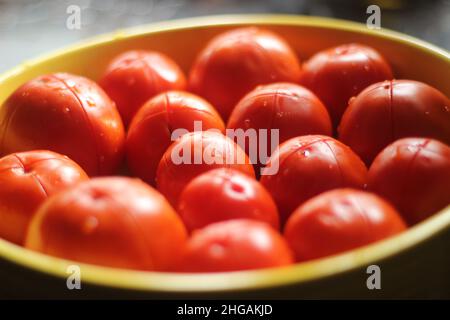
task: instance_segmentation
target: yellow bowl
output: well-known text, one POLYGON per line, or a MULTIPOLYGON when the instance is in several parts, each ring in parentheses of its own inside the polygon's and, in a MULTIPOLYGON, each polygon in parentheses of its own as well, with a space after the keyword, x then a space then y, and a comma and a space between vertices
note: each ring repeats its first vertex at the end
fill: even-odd
MULTIPOLYGON (((0 297, 145 297, 162 298, 166 297, 213 298, 221 297, 312 298, 329 297, 333 298, 352 297, 450 297, 450 206, 430 218, 400 235, 378 243, 346 253, 327 258, 278 269, 217 274, 188 275, 121 270, 81 264, 39 254, 0 240, 0 297), (68 290, 66 284, 68 265, 80 265, 82 290, 68 290), (377 264, 381 271, 381 290, 368 290, 366 283, 368 277, 367 266, 377 264)), ((434 86, 450 97, 450 56, 448 52, 427 43, 399 33, 383 30, 369 30, 364 25, 343 21, 321 18, 283 15, 234 15, 197 18, 155 24, 103 35, 34 60, 28 61, 0 76, 0 104, 22 83, 44 73, 63 71, 82 75, 97 79, 111 58, 124 50, 137 48, 159 50, 174 58, 187 72, 195 56, 211 37, 227 29, 248 25, 257 25, 278 32, 290 43, 303 60, 319 50, 342 43, 357 42, 373 46, 387 58, 393 67, 397 78, 406 78, 419 80, 434 86)))

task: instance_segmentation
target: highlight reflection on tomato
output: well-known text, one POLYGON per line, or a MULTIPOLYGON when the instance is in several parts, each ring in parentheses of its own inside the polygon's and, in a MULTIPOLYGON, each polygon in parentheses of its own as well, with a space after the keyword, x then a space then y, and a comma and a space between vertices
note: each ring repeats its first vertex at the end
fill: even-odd
POLYGON ((391 202, 400 212, 409 224, 415 224, 427 218, 450 204, 450 147, 436 140, 425 138, 405 138, 396 141, 388 146, 376 157, 369 170, 369 188, 391 202))
POLYGON ((191 90, 205 98, 215 106, 226 122, 234 106, 248 92, 254 89, 257 85, 283 81, 290 82, 298 82, 300 74, 300 65, 295 53, 283 39, 270 31, 254 27, 247 27, 233 30, 220 34, 211 40, 198 56, 191 69, 189 80, 189 86, 191 90))
POLYGON ((293 256, 291 251, 282 236, 267 224, 258 221, 241 219, 225 221, 212 224, 202 229, 194 231, 192 236, 188 242, 186 250, 178 271, 189 272, 218 272, 235 271, 257 269, 286 266, 293 263, 293 256))
POLYGON ((374 194, 362 191, 349 189, 336 189, 319 195, 309 200, 295 210, 287 222, 284 234, 295 254, 297 261, 311 260, 339 253, 372 243, 400 233, 406 229, 405 224, 398 213, 390 204, 374 194))
POLYGON ((354 44, 346 44, 324 50, 317 53, 304 63, 300 83, 315 93, 328 109, 335 127, 337 126, 343 113, 347 107, 349 99, 358 94, 369 85, 380 81, 392 79, 393 75, 390 67, 386 60, 373 48, 364 45, 354 44))
POLYGON ((52 195, 71 186, 88 179, 87 174, 74 162, 67 157, 50 151, 41 150, 11 154, 0 159, 0 238, 22 245, 24 240, 28 224, 39 205, 52 195))
POLYGON ((175 130, 180 129, 184 129, 191 132, 194 131, 194 121, 201 124, 202 130, 217 129, 224 133, 224 123, 214 108, 207 102, 203 99, 197 96, 186 92, 176 91, 169 91, 158 95, 147 102, 138 112, 134 118, 129 128, 126 145, 127 155, 127 164, 132 173, 150 184, 154 185, 157 167, 162 156, 172 142, 171 137, 175 130))
MULTIPOLYGON (((291 138, 303 135, 312 134, 332 135, 332 127, 329 115, 326 108, 322 103, 312 92, 305 88, 292 83, 277 83, 272 84, 259 86, 241 99, 234 109, 228 122, 227 128, 232 129, 244 129, 242 130, 255 129, 258 133, 260 129, 273 130, 278 130, 279 138, 279 144, 291 138)), ((270 133, 265 137, 267 140, 266 148, 262 154, 270 156, 271 146, 270 133)), ((257 163, 251 158, 256 168, 262 167, 261 159, 256 159, 257 163)), ((251 150, 248 143, 245 144, 247 154, 251 155, 251 150)))
POLYGON ((258 181, 238 171, 224 168, 207 171, 190 181, 184 189, 180 197, 178 211, 188 230, 199 229, 215 222, 236 219, 251 219, 266 222, 277 230, 279 227, 279 219, 276 206, 270 195, 258 181))
POLYGON ((16 152, 44 149, 54 151, 67 156, 78 164, 90 175, 106 175, 114 173, 122 162, 125 135, 122 122, 113 102, 96 83, 86 78, 65 73, 58 73, 38 77, 24 84, 14 92, 0 109, 0 155, 5 155, 16 152))
POLYGON ((186 231, 179 217, 162 195, 146 184, 137 179, 113 177, 91 179, 48 199, 40 208, 31 222, 25 244, 27 248, 66 259, 112 267, 145 270, 166 271, 172 269, 181 256, 187 237, 186 231))
POLYGON ((375 84, 367 88, 352 100, 342 119, 339 129, 339 139, 350 147, 369 165, 380 151, 389 144, 400 138, 409 137, 425 137, 437 139, 450 145, 450 100, 442 93, 436 89, 424 83, 410 80, 393 80, 375 84))
POLYGON ((157 188, 169 201, 175 207, 177 207, 180 195, 185 186, 195 177, 207 171, 218 168, 229 168, 237 170, 254 178, 254 170, 247 156, 243 150, 229 138, 218 132, 206 131, 197 131, 184 134, 167 149, 160 161, 157 171, 157 188))
POLYGON ((184 90, 186 86, 186 80, 182 71, 176 63, 167 56, 159 52, 140 50, 130 50, 119 55, 112 60, 106 70, 99 82, 102 87, 106 92, 115 102, 125 125, 128 126, 134 115, 143 104, 149 99, 158 94, 168 90, 184 90))
POLYGON ((277 204, 282 223, 286 221, 290 214, 302 203, 312 197, 327 190, 346 187, 363 189, 367 182, 367 169, 364 164, 350 148, 338 141, 330 137, 317 135, 311 135, 293 138, 283 143, 272 155, 263 173, 277 162, 279 170, 274 174, 261 176, 261 183, 271 194, 277 204))

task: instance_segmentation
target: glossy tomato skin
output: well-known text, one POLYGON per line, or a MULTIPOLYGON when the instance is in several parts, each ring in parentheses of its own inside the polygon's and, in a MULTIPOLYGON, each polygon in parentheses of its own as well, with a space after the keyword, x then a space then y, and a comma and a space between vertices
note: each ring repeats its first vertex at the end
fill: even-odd
POLYGON ((127 136, 126 148, 127 154, 127 164, 132 173, 150 184, 155 185, 155 178, 157 167, 162 156, 172 142, 171 137, 175 130, 180 129, 185 129, 190 132, 194 131, 194 121, 200 122, 202 130, 217 129, 224 133, 224 123, 214 108, 208 102, 201 98, 188 92, 176 91, 169 91, 159 94, 150 100, 141 108, 133 119, 128 131, 127 136))
POLYGON ((369 186, 370 190, 379 194, 392 203, 399 211, 409 224, 416 224, 450 204, 450 147, 436 140, 425 138, 405 138, 396 141, 388 146, 376 157, 369 170, 369 186))
POLYGON ((309 200, 296 209, 287 222, 284 234, 298 261, 303 261, 320 258, 336 254, 375 242, 397 234, 406 229, 405 223, 395 209, 387 202, 374 194, 368 192, 350 189, 336 189, 321 194, 309 200))
MULTIPOLYGON (((332 135, 332 127, 329 115, 326 108, 318 98, 308 89, 292 83, 276 83, 272 84, 259 86, 241 99, 234 109, 228 122, 227 128, 248 130, 249 129, 255 129, 257 133, 262 129, 268 130, 268 135, 263 137, 267 140, 266 148, 262 154, 270 156, 271 152, 271 141, 270 130, 278 130, 279 142, 280 143, 297 136, 312 134, 332 135)), ((262 159, 253 159, 249 156, 257 169, 264 165, 262 159)), ((245 143, 245 151, 250 155, 249 143, 245 143)))
POLYGON ((278 232, 265 223, 252 220, 240 219, 234 220, 224 221, 212 224, 202 229, 194 231, 188 243, 186 251, 181 263, 179 271, 186 272, 224 272, 279 267, 292 264, 293 260, 293 255, 283 238, 278 232))
POLYGON ((175 207, 177 207, 180 195, 185 186, 195 177, 207 171, 218 168, 229 168, 237 170, 254 178, 254 170, 247 156, 243 150, 229 138, 218 132, 208 131, 197 131, 184 134, 167 149, 160 161, 157 171, 157 176, 156 180, 158 189, 169 201, 175 207))
POLYGON ((40 149, 51 150, 67 156, 79 164, 90 176, 111 174, 116 171, 122 161, 125 136, 123 125, 114 103, 96 83, 86 78, 65 73, 58 73, 38 77, 24 84, 14 92, 0 109, 0 155, 5 155, 16 152, 40 149))
POLYGON ((87 174, 74 162, 67 157, 50 151, 42 150, 33 151, 11 154, 0 159, 0 237, 20 245, 23 245, 26 232, 29 222, 40 204, 44 202, 48 197, 60 191, 73 186, 78 183, 88 179, 87 174))
POLYGON ((216 222, 235 219, 250 219, 265 222, 270 225, 275 229, 279 229, 279 219, 276 205, 270 195, 259 182, 245 174, 235 170, 223 168, 208 171, 198 176, 189 182, 181 194, 178 208, 178 212, 189 231, 190 230, 199 229, 216 222))
POLYGON ((290 82, 297 82, 300 76, 301 68, 295 53, 283 39, 270 31, 254 27, 247 27, 233 30, 220 34, 211 40, 198 56, 190 72, 189 79, 189 86, 191 90, 205 98, 215 106, 226 122, 234 106, 248 92, 254 89, 257 85, 283 81, 290 82))
POLYGON ((105 266, 130 269, 163 271, 171 269, 181 256, 187 237, 186 231, 177 214, 160 193, 140 180, 122 177, 106 177, 93 179, 79 184, 48 199, 40 208, 31 222, 26 241, 27 248, 65 259, 105 266))
POLYGON ((450 145, 450 100, 438 90, 426 84, 410 80, 393 80, 375 84, 367 88, 352 100, 342 119, 339 129, 339 139, 348 145, 369 165, 375 157, 384 147, 398 139, 406 137, 427 137, 436 139, 450 145))
POLYGON ((153 51, 137 50, 131 50, 120 54, 111 61, 99 82, 102 87, 106 92, 115 102, 125 125, 128 126, 134 115, 138 110, 147 100, 160 93, 169 90, 184 90, 186 86, 186 79, 184 73, 176 63, 169 57, 161 53, 153 51))
POLYGON ((331 189, 347 187, 361 189, 366 188, 367 178, 367 167, 349 147, 330 137, 317 135, 310 135, 293 138, 283 143, 272 155, 261 179, 261 183, 271 194, 277 204, 281 220, 283 224, 294 210, 305 201, 318 194, 331 189), (278 169, 275 174, 267 174, 267 169, 276 168, 278 163, 278 169))
POLYGON ((327 107, 335 127, 338 125, 341 117, 347 107, 349 99, 359 93, 368 86, 372 84, 380 81, 392 79, 393 75, 390 67, 386 60, 374 49, 364 45, 352 43, 342 45, 324 50, 316 54, 304 63, 300 80, 300 84, 312 90, 327 107))

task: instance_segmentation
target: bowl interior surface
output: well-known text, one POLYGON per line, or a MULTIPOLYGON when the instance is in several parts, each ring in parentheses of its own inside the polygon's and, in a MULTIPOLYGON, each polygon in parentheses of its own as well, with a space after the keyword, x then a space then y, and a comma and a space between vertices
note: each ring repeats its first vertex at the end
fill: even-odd
MULTIPOLYGON (((0 105, 21 84, 39 75, 56 72, 68 72, 85 76, 97 80, 110 60, 117 54, 130 49, 143 49, 160 51, 172 57, 187 74, 195 57, 209 39, 219 33, 236 27, 254 25, 266 28, 278 33, 290 43, 302 61, 318 51, 336 45, 352 42, 362 43, 376 48, 392 65, 396 78, 404 78, 422 81, 435 87, 450 97, 450 53, 422 41, 395 32, 383 30, 370 30, 363 25, 334 19, 279 15, 234 15, 185 19, 118 31, 111 34, 99 36, 34 60, 27 61, 0 76, 0 105)), ((439 213, 400 235, 357 250, 327 258, 278 269, 217 274, 188 275, 121 270, 81 264, 39 254, 0 240, 0 257, 29 268, 59 277, 67 277, 66 270, 68 265, 77 264, 83 268, 83 281, 108 286, 153 291, 222 291, 264 288, 304 282, 350 270, 391 256, 408 249, 450 226, 450 206, 439 213)))

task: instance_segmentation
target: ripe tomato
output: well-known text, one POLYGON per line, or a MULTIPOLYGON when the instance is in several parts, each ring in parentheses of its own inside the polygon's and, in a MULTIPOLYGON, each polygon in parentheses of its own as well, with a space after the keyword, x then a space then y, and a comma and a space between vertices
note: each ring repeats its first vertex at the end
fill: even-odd
POLYGON ((308 199, 318 194, 331 189, 347 187, 356 188, 364 188, 367 181, 367 169, 364 164, 352 150, 340 142, 330 137, 317 135, 311 135, 293 138, 285 142, 273 153, 261 178, 261 182, 271 194, 277 204, 281 219, 283 224, 292 212, 301 204, 308 199), (279 168, 274 174, 268 174, 268 169, 279 168))
POLYGON ((267 141, 265 150, 258 148, 250 149, 250 143, 244 142, 245 146, 241 144, 257 169, 264 165, 264 161, 259 154, 270 156, 271 150, 271 139, 270 130, 278 130, 279 138, 279 144, 293 137, 310 134, 315 134, 332 135, 332 128, 330 118, 326 109, 319 99, 310 91, 307 89, 292 83, 274 83, 276 84, 263 85, 258 87, 249 93, 237 104, 232 113, 228 122, 227 128, 248 130, 249 129, 255 129, 258 138, 255 142, 255 146, 259 146, 261 142, 267 141), (267 130, 268 134, 261 136, 258 135, 261 129, 267 130), (257 154, 253 156, 252 152, 257 154))
POLYGON ((128 131, 126 144, 127 156, 127 162, 131 172, 150 184, 154 185, 157 167, 161 158, 165 151, 172 143, 171 136, 174 130, 182 128, 190 131, 194 131, 194 121, 200 121, 203 130, 215 128, 224 133, 224 123, 214 108, 207 102, 201 98, 190 93, 178 91, 170 91, 158 95, 150 100, 141 108, 133 119, 128 131))
POLYGON ((359 93, 369 85, 377 82, 393 78, 393 74, 389 65, 383 57, 374 49, 360 44, 345 44, 322 51, 311 57, 303 66, 303 72, 301 76, 300 83, 311 90, 318 96, 328 109, 335 127, 337 126, 344 111, 347 107, 349 99, 359 93))
POLYGON ((262 186, 258 181, 238 171, 224 168, 209 171, 198 176, 189 182, 181 194, 178 209, 178 211, 188 230, 198 229, 215 222, 234 219, 250 219, 262 221, 267 223, 276 229, 279 229, 279 219, 276 206, 270 195, 262 186))
POLYGON ((423 220, 450 204, 450 147, 438 141, 426 138, 405 138, 396 141, 384 149, 375 159, 369 170, 369 188, 391 202, 400 212, 408 223, 414 224, 423 220))
POLYGON ((258 85, 280 81, 297 82, 300 75, 300 65, 295 53, 285 41, 277 35, 267 30, 251 27, 246 27, 233 30, 220 34, 211 40, 198 56, 191 70, 189 78, 189 86, 192 91, 204 97, 214 105, 225 120, 227 120, 234 106, 244 95, 258 85))
POLYGON ((158 189, 169 201, 175 207, 177 207, 180 194, 186 185, 195 177, 207 171, 217 168, 229 168, 238 170, 254 178, 254 170, 245 152, 236 144, 230 139, 220 133, 211 131, 197 131, 184 134, 167 149, 160 161, 157 171, 157 176, 156 180, 158 189))
POLYGON ((145 102, 157 94, 169 90, 184 90, 186 86, 186 80, 182 71, 174 61, 162 53, 152 51, 138 50, 133 50, 122 53, 112 60, 106 70, 99 82, 102 87, 106 92, 115 102, 125 125, 128 126, 134 115, 145 102))
POLYGON ((298 261, 315 259, 339 253, 372 243, 399 233, 405 230, 406 226, 400 216, 392 206, 381 198, 373 194, 367 192, 349 189, 336 189, 319 195, 309 200, 296 209, 287 222, 284 234, 287 241, 293 250, 298 261))
POLYGON ((428 137, 440 140, 445 143, 450 144, 450 101, 444 94, 430 86, 420 82, 408 80, 393 80, 375 84, 367 88, 352 100, 342 119, 339 129, 339 139, 348 145, 369 165, 378 153, 390 143, 400 138, 417 136, 422 137, 428 137))
POLYGON ((124 140, 125 136, 122 122, 113 102, 109 98, 94 82, 86 78, 64 73, 41 76, 24 84, 11 95, 0 110, 0 156, 16 152, 40 149, 48 149, 66 155, 76 162, 90 175, 101 175, 112 174, 122 162, 124 140))
POLYGON ((79 184, 48 199, 40 208, 31 222, 26 241, 27 248, 66 259, 87 263, 120 268, 163 271, 171 269, 181 256, 187 237, 186 231, 179 217, 162 195, 140 180, 122 177, 109 177, 105 178, 96 178, 79 184))
POLYGON ((88 176, 78 165, 67 157, 53 152, 42 150, 11 154, 0 159, 0 237, 17 244, 22 245, 29 222, 40 204, 48 197, 81 181, 87 180, 88 176))
POLYGON ((245 270, 277 267, 289 265, 293 262, 293 256, 291 251, 281 235, 268 225, 258 221, 241 219, 225 221, 212 224, 202 229, 194 231, 191 238, 188 242, 184 257, 180 264, 180 271, 187 272, 220 272, 245 270))

